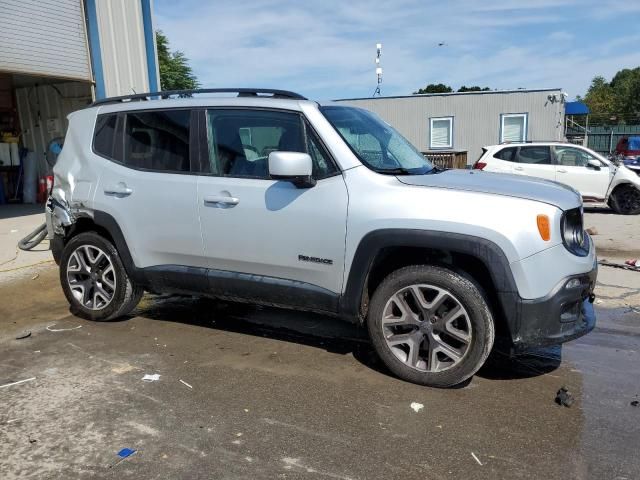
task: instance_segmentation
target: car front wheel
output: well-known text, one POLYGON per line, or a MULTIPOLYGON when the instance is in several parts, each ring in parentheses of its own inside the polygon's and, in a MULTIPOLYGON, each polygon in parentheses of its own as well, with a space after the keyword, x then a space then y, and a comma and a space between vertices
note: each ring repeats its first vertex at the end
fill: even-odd
POLYGON ((623 185, 616 188, 612 194, 608 205, 617 213, 625 215, 633 215, 640 214, 640 190, 630 185, 623 185))
POLYGON ((461 383, 473 376, 482 366, 490 353, 494 340, 494 323, 491 312, 481 291, 471 280, 447 268, 423 265, 416 265, 399 269, 386 277, 374 293, 367 316, 369 335, 377 353, 389 370, 402 379, 419 384, 436 387, 450 387, 461 383))
POLYGON ((72 313, 82 318, 99 321, 109 321, 128 314, 138 303, 143 294, 143 289, 134 285, 129 278, 116 249, 110 241, 94 232, 86 232, 73 237, 65 246, 60 259, 60 278, 62 287, 67 299, 70 304, 72 313))

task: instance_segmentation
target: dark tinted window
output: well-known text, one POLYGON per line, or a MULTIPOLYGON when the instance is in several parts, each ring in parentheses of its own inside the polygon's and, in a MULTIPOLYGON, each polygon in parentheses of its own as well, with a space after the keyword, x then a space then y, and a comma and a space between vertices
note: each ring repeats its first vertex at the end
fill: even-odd
POLYGON ((114 153, 115 141, 114 143, 117 119, 117 114, 107 114, 97 116, 93 147, 95 152, 108 158, 114 158, 114 153))
POLYGON ((190 170, 189 152, 190 110, 167 110, 163 111, 135 112, 127 113, 125 125, 124 160, 126 165, 138 168, 161 171, 186 172, 190 170))
POLYGON ((546 146, 528 146, 524 147, 520 147, 515 160, 519 163, 536 164, 552 164, 551 160, 550 147, 546 146))
POLYGON ((310 134, 305 145, 305 132, 299 114, 261 110, 219 110, 207 111, 207 123, 210 171, 216 175, 268 179, 268 154, 274 151, 287 151, 309 153, 313 161, 313 173, 315 178, 323 178, 334 172, 335 168, 326 155, 319 142, 310 134))
POLYGON ((514 161, 515 154, 517 150, 517 147, 508 147, 510 148, 505 148, 499 151, 494 154, 494 158, 495 158, 507 161, 514 161))

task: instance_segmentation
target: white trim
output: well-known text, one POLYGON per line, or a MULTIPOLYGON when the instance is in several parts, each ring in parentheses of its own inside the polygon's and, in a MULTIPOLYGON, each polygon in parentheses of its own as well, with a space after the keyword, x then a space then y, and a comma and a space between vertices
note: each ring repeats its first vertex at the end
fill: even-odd
POLYGON ((501 114, 500 133, 500 143, 505 142, 504 135, 505 131, 504 127, 505 119, 508 118, 523 118, 523 137, 517 140, 509 140, 513 143, 520 142, 527 142, 528 118, 528 113, 516 113, 514 114, 501 114))
POLYGON ((453 124, 454 116, 448 116, 446 117, 434 117, 430 118, 429 139, 429 150, 444 149, 449 149, 453 148, 453 124), (433 141, 433 125, 435 121, 449 121, 449 132, 447 145, 442 145, 434 146, 433 141))

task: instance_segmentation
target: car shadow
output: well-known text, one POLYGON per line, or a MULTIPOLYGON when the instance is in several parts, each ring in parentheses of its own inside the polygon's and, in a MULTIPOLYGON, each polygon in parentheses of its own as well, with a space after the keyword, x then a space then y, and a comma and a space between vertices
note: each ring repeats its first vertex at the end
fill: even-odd
MULTIPOLYGON (((370 342, 365 328, 326 315, 216 300, 205 298, 147 294, 139 306, 130 316, 180 323, 247 335, 295 343, 320 349, 340 355, 351 355, 364 366, 387 376, 395 378, 378 357, 370 342)), ((561 362, 561 350, 557 348, 533 351, 514 358, 498 351, 493 352, 486 363, 476 375, 491 380, 508 380, 533 377, 546 374, 558 368, 561 362)), ((469 380, 453 388, 463 388, 470 384, 469 380)))
POLYGON ((604 206, 585 206, 584 209, 584 213, 600 214, 605 215, 618 215, 615 211, 608 207, 604 206))

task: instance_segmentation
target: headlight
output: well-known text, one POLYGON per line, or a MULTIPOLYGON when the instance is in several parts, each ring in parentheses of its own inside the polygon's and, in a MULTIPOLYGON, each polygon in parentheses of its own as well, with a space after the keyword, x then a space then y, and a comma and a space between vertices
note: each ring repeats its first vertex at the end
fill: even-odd
POLYGON ((561 230, 563 243, 570 252, 578 256, 584 256, 588 255, 589 249, 588 238, 585 234, 583 226, 583 219, 582 210, 578 208, 565 211, 561 221, 561 230))

